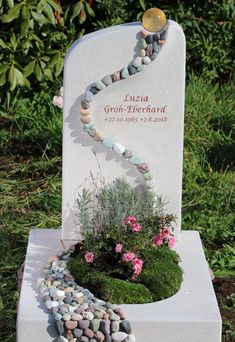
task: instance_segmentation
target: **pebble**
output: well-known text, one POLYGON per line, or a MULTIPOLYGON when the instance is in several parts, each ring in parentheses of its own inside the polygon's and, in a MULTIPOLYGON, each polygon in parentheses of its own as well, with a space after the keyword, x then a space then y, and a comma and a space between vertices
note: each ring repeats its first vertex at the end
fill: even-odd
POLYGON ((98 132, 96 132, 96 134, 94 136, 94 140, 97 141, 102 141, 104 139, 104 135, 102 133, 98 132))
POLYGON ((89 116, 81 116, 80 120, 81 120, 82 123, 87 124, 91 122, 91 120, 89 116))
POLYGON ((99 311, 95 311, 94 313, 94 317, 98 319, 101 319, 103 317, 104 313, 104 312, 99 311))
POLYGON ((122 332, 117 332, 112 334, 112 339, 118 341, 124 341, 127 337, 128 335, 126 333, 122 332))
POLYGON ((53 315, 54 320, 58 321, 56 320, 61 320, 62 319, 62 315, 59 313, 57 312, 53 314, 53 315))
POLYGON ((153 45, 151 44, 149 44, 146 50, 146 55, 149 57, 151 57, 153 53, 153 45))
POLYGON ((86 109, 82 108, 80 109, 80 113, 82 116, 86 116, 90 114, 90 109, 86 109))
POLYGON ((77 328, 73 330, 73 333, 74 337, 79 338, 82 336, 83 332, 83 330, 77 328))
POLYGON ((105 338, 104 342, 111 342, 112 340, 112 339, 110 335, 106 335, 105 338))
POLYGON ((137 69, 132 65, 128 66, 128 71, 130 75, 133 75, 137 73, 137 69))
POLYGON ((159 52, 161 48, 157 43, 158 42, 154 42, 153 45, 153 50, 155 53, 159 53, 159 52))
POLYGON ((71 330, 67 330, 65 334, 65 336, 70 342, 73 338, 73 335, 71 330))
POLYGON ((83 333, 85 333, 83 334, 89 338, 93 338, 94 337, 94 333, 91 329, 87 328, 86 328, 83 333))
POLYGON ((78 321, 79 328, 83 330, 89 327, 90 323, 90 321, 88 320, 82 320, 78 321))
POLYGON ((99 80, 99 81, 94 82, 93 85, 95 87, 100 90, 102 90, 106 87, 104 83, 103 82, 99 80))
POLYGON ((108 75, 104 77, 101 81, 107 86, 108 86, 112 83, 112 79, 111 75, 108 75))
POLYGON ((165 40, 159 40, 159 42, 158 42, 160 46, 164 45, 165 44, 165 40))
POLYGON ((69 321, 71 319, 71 315, 66 313, 66 314, 63 315, 62 318, 64 321, 69 321))
POLYGON ((97 341, 102 342, 103 342, 105 338, 104 334, 100 331, 98 331, 95 333, 95 337, 97 341))
POLYGON ((90 106, 89 102, 87 100, 83 99, 81 101, 81 107, 84 109, 88 109, 90 106))
POLYGON ((60 336, 59 336, 57 340, 57 342, 68 342, 68 339, 64 338, 66 337, 60 336))
POLYGON ((93 124, 86 124, 83 126, 83 130, 86 132, 90 132, 89 131, 94 128, 93 124))
POLYGON ((104 138, 102 141, 102 143, 106 148, 111 149, 114 147, 114 144, 112 140, 110 139, 112 138, 104 138))
POLYGON ((143 59, 143 63, 146 65, 150 64, 151 63, 151 59, 147 56, 146 55, 143 59))
POLYGON ((94 332, 98 331, 100 327, 100 320, 98 319, 93 319, 90 323, 90 329, 94 332))
POLYGON ((122 79, 125 79, 129 77, 130 76, 128 70, 128 68, 127 67, 123 67, 125 68, 121 69, 120 74, 122 79))
POLYGON ((95 339, 90 339, 89 342, 97 342, 97 340, 95 339))
POLYGON ((137 57, 133 60, 132 65, 137 68, 138 67, 143 64, 142 63, 143 58, 141 57, 137 57))
POLYGON ((92 312, 86 311, 83 313, 83 318, 91 321, 92 320, 94 319, 94 316, 92 312))
POLYGON ((103 316, 104 321, 105 320, 108 320, 109 318, 109 314, 107 313, 106 312, 103 316))
POLYGON ((79 342, 89 342, 89 341, 88 337, 84 336, 82 336, 79 340, 79 342))
POLYGON ((140 163, 137 167, 140 172, 145 173, 149 172, 149 166, 145 163, 140 163))
POLYGON ((89 102, 91 102, 93 98, 94 95, 91 93, 93 92, 87 91, 85 93, 85 100, 89 102))
POLYGON ((112 333, 118 332, 119 330, 120 321, 112 321, 111 324, 111 329, 112 333))
POLYGON ((152 61, 156 59, 158 54, 159 53, 154 52, 151 57, 151 59, 152 61))
POLYGON ((139 157, 135 156, 134 156, 130 158, 129 161, 131 163, 134 165, 137 165, 143 163, 143 162, 139 157))
POLYGON ((78 321, 83 319, 83 316, 81 314, 75 313, 73 315, 72 313, 71 319, 75 321, 78 321))
POLYGON ((60 335, 62 335, 64 332, 64 324, 62 320, 58 320, 57 322, 56 320, 56 327, 59 334, 60 335))
POLYGON ((145 39, 143 38, 139 40, 139 43, 140 49, 146 49, 147 48, 147 44, 145 39))
POLYGON ((166 40, 167 34, 167 30, 166 30, 161 33, 160 34, 160 40, 166 40))
POLYGON ((140 55, 140 57, 144 57, 146 54, 146 53, 145 49, 141 49, 139 53, 140 55))
POLYGON ((128 342, 135 342, 136 340, 135 336, 130 334, 130 336, 129 334, 125 341, 128 342))
POLYGON ((145 66, 143 63, 142 65, 137 68, 137 71, 140 72, 144 70, 145 66))
POLYGON ((122 144, 118 143, 115 143, 113 147, 114 151, 120 155, 121 155, 125 152, 125 148, 122 144))
POLYGON ((127 318, 127 316, 123 309, 119 308, 118 308, 113 311, 119 316, 121 320, 126 320, 127 318))
POLYGON ((132 331, 130 323, 128 320, 123 320, 125 321, 121 321, 120 326, 120 331, 124 332, 128 334, 131 334, 132 331))
POLYGON ((110 316, 110 320, 115 321, 121 320, 120 319, 120 317, 111 310, 109 310, 113 312, 109 312, 110 316))
POLYGON ((76 328, 77 326, 77 321, 65 321, 65 327, 70 330, 72 330, 76 328))
POLYGON ((112 74, 112 78, 113 82, 116 82, 120 80, 121 78, 120 71, 117 71, 112 74))
POLYGON ((153 35, 154 41, 158 42, 160 38, 160 34, 158 33, 156 33, 153 35))
POLYGON ((128 159, 132 157, 133 155, 133 153, 129 150, 127 148, 123 154, 123 158, 124 157, 128 159))
POLYGON ((106 335, 110 334, 110 327, 111 323, 110 320, 102 320, 100 323, 100 330, 106 335))
POLYGON ((145 39, 147 44, 152 44, 154 40, 153 34, 149 34, 148 37, 147 35, 145 39))
POLYGON ((95 95, 101 90, 99 89, 94 86, 93 86, 88 90, 94 95, 95 95))

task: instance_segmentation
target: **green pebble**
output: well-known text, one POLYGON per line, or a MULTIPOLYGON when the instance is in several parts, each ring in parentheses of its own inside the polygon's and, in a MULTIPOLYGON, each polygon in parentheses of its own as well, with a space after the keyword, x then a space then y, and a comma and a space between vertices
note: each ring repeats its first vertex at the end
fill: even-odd
POLYGON ((102 143, 106 148, 111 149, 114 147, 114 143, 113 143, 112 139, 108 138, 104 138, 102 142, 102 143))
POLYGON ((129 160, 133 165, 137 165, 141 163, 143 163, 143 162, 139 157, 135 156, 131 157, 129 160))
POLYGON ((146 49, 147 48, 147 44, 145 39, 141 38, 143 39, 140 39, 139 44, 141 49, 146 49))
POLYGON ((91 124, 84 124, 83 129, 85 132, 89 132, 90 130, 94 129, 94 126, 91 124))
POLYGON ((123 67, 125 68, 121 69, 120 74, 121 74, 121 78, 125 79, 129 77, 129 73, 127 67, 123 67))
POLYGON ((140 72, 144 70, 145 66, 144 64, 140 66, 137 68, 137 71, 140 72))

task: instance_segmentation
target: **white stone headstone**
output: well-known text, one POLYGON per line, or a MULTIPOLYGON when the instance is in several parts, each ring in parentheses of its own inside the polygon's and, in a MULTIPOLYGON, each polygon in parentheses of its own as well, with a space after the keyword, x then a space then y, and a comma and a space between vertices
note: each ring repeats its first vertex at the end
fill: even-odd
MULTIPOLYGON (((97 94, 92 102, 92 121, 97 129, 101 130, 105 135, 120 143, 144 160, 148 164, 153 175, 157 193, 167 200, 167 212, 177 215, 177 223, 175 229, 175 238, 180 239, 181 217, 182 172, 185 75, 185 39, 181 26, 170 20, 167 39, 157 58, 142 71, 126 79, 112 84, 97 94), (142 108, 156 108, 154 113, 142 108)), ((108 151, 102 144, 93 140, 88 134, 83 131, 83 125, 80 121, 80 103, 85 91, 93 82, 126 66, 133 60, 138 34, 142 27, 140 23, 116 26, 86 35, 74 43, 66 56, 64 75, 63 169, 62 240, 76 240, 80 238, 80 230, 77 217, 78 210, 77 203, 78 194, 85 187, 91 187, 92 177, 103 177, 107 183, 119 177, 123 176, 134 185, 138 185, 144 180, 137 170, 127 161, 112 150, 108 151)))

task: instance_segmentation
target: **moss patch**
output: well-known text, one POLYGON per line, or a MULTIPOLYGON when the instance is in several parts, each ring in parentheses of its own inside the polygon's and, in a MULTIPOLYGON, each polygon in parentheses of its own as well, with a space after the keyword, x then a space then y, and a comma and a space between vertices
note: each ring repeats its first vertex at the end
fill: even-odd
POLYGON ((70 259, 69 268, 71 273, 79 284, 89 289, 98 297, 102 299, 113 303, 120 304, 124 303, 129 304, 140 304, 147 303, 167 298, 173 295, 179 290, 182 280, 182 271, 178 264, 179 258, 176 252, 168 249, 168 248, 164 246, 160 248, 146 250, 143 255, 146 262, 142 273, 137 282, 115 278, 103 272, 98 271, 94 268, 78 257, 70 259))

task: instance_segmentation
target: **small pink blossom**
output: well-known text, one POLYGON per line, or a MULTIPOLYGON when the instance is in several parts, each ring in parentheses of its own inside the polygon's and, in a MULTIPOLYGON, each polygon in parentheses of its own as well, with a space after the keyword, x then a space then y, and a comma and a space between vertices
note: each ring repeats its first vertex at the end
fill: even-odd
POLYGON ((94 256, 93 252, 87 252, 84 257, 85 257, 86 262, 89 263, 93 263, 94 257, 94 256))
POLYGON ((123 245, 121 244, 116 244, 115 248, 115 252, 117 253, 121 253, 123 248, 123 245))
POLYGON ((125 220, 125 224, 131 226, 132 226, 132 225, 137 223, 137 219, 133 216, 128 216, 125 220))
POLYGON ((63 97, 61 96, 54 96, 53 99, 53 104, 58 107, 61 108, 63 108, 63 97))
POLYGON ((176 241, 175 237, 171 236, 172 237, 169 237, 168 241, 168 245, 170 248, 174 247, 174 246, 176 242, 176 241))
POLYGON ((162 229, 161 228, 160 235, 162 239, 167 238, 165 239, 169 238, 172 232, 170 228, 166 226, 165 225, 162 229))
POLYGON ((159 235, 155 235, 153 239, 153 243, 157 246, 161 246, 163 243, 163 238, 158 234, 159 235))
POLYGON ((142 230, 142 226, 138 223, 134 223, 134 225, 133 223, 131 227, 133 232, 138 232, 142 230))
POLYGON ((128 253, 124 253, 122 258, 123 260, 123 261, 127 262, 131 261, 135 258, 135 254, 132 252, 126 252, 128 253))
POLYGON ((137 258, 133 259, 132 261, 134 272, 134 274, 138 275, 142 272, 143 262, 141 259, 137 258))

